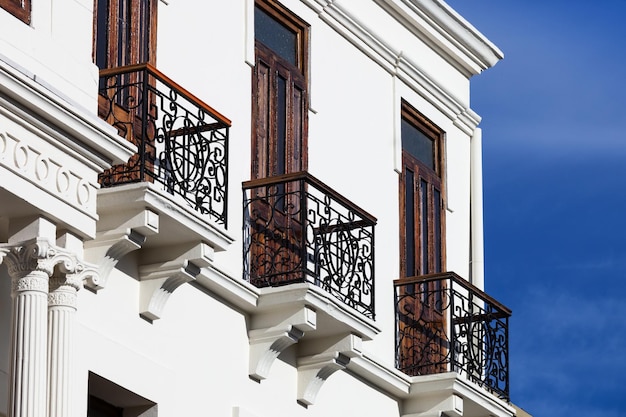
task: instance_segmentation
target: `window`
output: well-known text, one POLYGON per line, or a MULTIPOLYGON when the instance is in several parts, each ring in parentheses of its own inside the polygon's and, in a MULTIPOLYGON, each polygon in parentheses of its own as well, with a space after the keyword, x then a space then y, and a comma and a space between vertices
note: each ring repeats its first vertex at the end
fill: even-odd
MULTIPOLYGON (((274 0, 258 0, 255 4, 254 16, 255 36, 255 63, 252 82, 252 101, 251 176, 254 180, 307 170, 307 116, 308 112, 307 59, 308 25, 274 0)), ((253 285, 261 286, 294 280, 304 261, 302 252, 305 227, 300 216, 300 190, 298 182, 255 188, 255 201, 250 211, 255 215, 254 234, 262 238, 250 247, 250 269, 253 285), (270 277, 268 283, 254 277, 270 277)))
POLYGON ((441 150, 442 132, 407 103, 403 101, 402 106, 401 135, 402 143, 402 174, 400 178, 400 191, 401 203, 400 212, 401 260, 400 271, 402 277, 408 277, 443 272, 445 265, 443 233, 444 229, 444 211, 442 187, 443 158, 441 150))
POLYGON ((256 1, 255 8, 255 64, 253 76, 253 95, 252 169, 252 178, 256 179, 304 170, 307 166, 307 119, 308 109, 307 86, 307 63, 308 25, 295 16, 274 0, 256 1))
MULTIPOLYGON (((158 0, 95 0, 95 6, 93 52, 94 61, 101 70, 137 64, 148 63, 154 65, 156 60, 156 5, 158 0)), ((113 90, 109 89, 108 93, 103 94, 103 90, 107 87, 101 77, 100 90, 102 95, 99 99, 99 114, 105 119, 112 116, 118 120, 129 120, 119 108, 110 109, 110 100, 104 96, 113 94, 113 90)), ((122 88, 119 92, 115 92, 115 104, 119 107, 128 107, 128 96, 132 95, 129 88, 122 88)), ((133 83, 139 82, 136 75, 126 74, 120 74, 114 83, 119 86, 129 86, 133 83)), ((120 131, 120 135, 132 140, 128 131, 125 135, 120 131)))
POLYGON ((0 0, 0 7, 1 7, 25 23, 30 25, 31 11, 31 0, 0 0))
POLYGON ((89 372, 88 387, 89 392, 87 417, 158 417, 158 408, 157 404, 126 389, 96 374, 89 372))
POLYGON ((154 64, 156 59, 156 4, 157 0, 95 0, 94 54, 94 61, 100 69, 111 68, 142 63, 149 63, 154 64))

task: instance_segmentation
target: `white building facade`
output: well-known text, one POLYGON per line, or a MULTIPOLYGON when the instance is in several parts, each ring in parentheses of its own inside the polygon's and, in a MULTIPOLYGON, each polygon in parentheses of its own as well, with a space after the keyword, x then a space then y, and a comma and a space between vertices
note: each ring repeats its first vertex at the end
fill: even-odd
POLYGON ((503 53, 441 0, 239 0, 235 1, 129 0, 0 0, 0 335, 0 417, 201 416, 265 417, 274 416, 515 416, 509 393, 508 309, 483 291, 481 132, 469 101, 470 78, 495 65, 503 53))

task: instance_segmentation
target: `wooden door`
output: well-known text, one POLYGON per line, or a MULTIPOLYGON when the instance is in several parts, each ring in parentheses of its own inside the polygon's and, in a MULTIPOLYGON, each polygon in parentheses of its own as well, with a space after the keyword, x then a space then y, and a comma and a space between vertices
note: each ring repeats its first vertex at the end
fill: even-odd
MULTIPOLYGON (((154 120, 157 116, 155 106, 155 96, 145 88, 146 84, 154 89, 155 81, 149 78, 147 71, 123 74, 107 78, 101 78, 98 105, 99 116, 118 129, 118 134, 138 146, 138 153, 132 157, 128 164, 116 166, 102 174, 100 178, 107 178, 112 182, 125 182, 139 180, 140 163, 151 172, 156 155, 154 140, 154 120)), ((156 42, 157 0, 95 0, 94 29, 94 61, 101 70, 118 68, 144 63, 156 65, 156 42)), ((150 181, 150 176, 142 179, 150 181)))
MULTIPOLYGON (((444 209, 442 183, 441 132, 431 123, 410 106, 403 102, 402 133, 402 157, 403 169, 400 181, 401 276, 406 278, 427 276, 443 272, 445 267, 444 244, 444 209)), ((404 318, 398 321, 398 332, 404 337, 399 350, 401 366, 409 368, 416 374, 431 374, 445 371, 449 347, 446 311, 446 294, 445 281, 437 279, 426 279, 402 288, 405 293, 400 294, 402 301, 398 307, 400 314, 404 314, 404 318)))
MULTIPOLYGON (((253 128, 251 146, 251 175, 253 179, 262 179, 307 170, 307 121, 308 107, 305 48, 308 26, 274 1, 257 1, 255 8, 255 67, 253 72, 252 111, 253 128)), ((254 214, 250 256, 251 280, 257 285, 276 285, 304 278, 305 214, 301 208, 305 190, 301 182, 292 182, 254 189, 252 198, 259 200, 250 209, 254 214)))

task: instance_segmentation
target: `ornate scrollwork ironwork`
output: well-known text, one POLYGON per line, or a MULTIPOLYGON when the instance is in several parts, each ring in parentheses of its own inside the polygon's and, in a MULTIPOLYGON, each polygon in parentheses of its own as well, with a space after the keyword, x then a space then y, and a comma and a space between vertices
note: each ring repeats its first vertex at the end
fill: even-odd
POLYGON ((485 387, 500 397, 509 400, 508 339, 508 320, 510 316, 509 310, 464 280, 452 273, 446 273, 422 277, 404 279, 395 281, 396 308, 396 367, 409 375, 424 375, 451 371, 455 371, 481 386, 485 387))
POLYGON ((145 181, 158 183, 169 193, 180 196, 198 212, 208 215, 219 224, 226 226, 227 214, 228 142, 229 121, 150 66, 144 65, 101 71, 100 116, 118 129, 119 134, 138 146, 138 153, 126 164, 116 166, 100 175, 100 183, 106 187, 132 182, 145 181))
POLYGON ((373 318, 374 314, 374 219, 307 173, 297 173, 279 177, 275 180, 251 181, 244 185, 244 278, 257 286, 275 286, 298 282, 308 282, 318 286, 358 311, 373 318))

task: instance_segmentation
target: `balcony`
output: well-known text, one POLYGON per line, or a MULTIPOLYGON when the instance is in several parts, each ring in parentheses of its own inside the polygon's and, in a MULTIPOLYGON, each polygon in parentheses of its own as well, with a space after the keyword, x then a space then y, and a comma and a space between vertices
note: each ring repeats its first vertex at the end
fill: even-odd
POLYGON ((306 172, 302 172, 263 179, 243 183, 244 243, 243 253, 244 263, 244 278, 257 287, 274 287, 297 283, 309 283, 315 285, 369 318, 374 319, 374 227, 376 219, 306 172))
POLYGON ((117 165, 101 174, 99 178, 102 187, 112 187, 127 183, 146 182, 157 184, 167 193, 180 197, 194 210, 203 215, 207 215, 218 224, 227 227, 228 137, 230 121, 219 113, 167 77, 149 64, 139 64, 100 71, 99 116, 118 129, 118 134, 136 145, 139 150, 127 164, 117 165))
POLYGON ((455 274, 450 272, 403 279, 394 281, 396 320, 396 368, 411 376, 455 372, 503 399, 509 401, 509 374, 508 321, 511 313, 509 309, 455 274))

